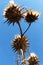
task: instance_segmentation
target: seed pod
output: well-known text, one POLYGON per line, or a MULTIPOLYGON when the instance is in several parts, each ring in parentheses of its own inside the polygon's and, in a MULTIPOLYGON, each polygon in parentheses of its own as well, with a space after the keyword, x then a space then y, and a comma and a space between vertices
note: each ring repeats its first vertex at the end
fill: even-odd
POLYGON ((5 21, 9 23, 9 24, 13 23, 14 26, 15 21, 17 23, 21 20, 22 16, 21 8, 16 4, 14 3, 10 3, 8 7, 6 7, 3 14, 5 19, 7 20, 5 21))
POLYGON ((27 59, 29 63, 29 65, 38 65, 39 60, 36 54, 35 53, 31 53, 28 59, 27 59))
POLYGON ((39 15, 40 14, 36 11, 29 9, 31 10, 29 10, 23 14, 24 18, 26 21, 26 22, 31 23, 38 19, 39 15))
POLYGON ((12 43, 12 45, 15 51, 19 51, 17 52, 21 53, 20 49, 21 50, 22 48, 23 52, 26 52, 28 45, 28 41, 26 37, 24 36, 21 37, 20 35, 16 36, 12 43))

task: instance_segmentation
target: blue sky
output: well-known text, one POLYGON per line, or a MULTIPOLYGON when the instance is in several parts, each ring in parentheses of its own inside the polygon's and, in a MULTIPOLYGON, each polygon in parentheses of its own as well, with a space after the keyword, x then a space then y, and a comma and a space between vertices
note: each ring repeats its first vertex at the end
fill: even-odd
MULTIPOLYGON (((36 22, 32 24, 30 28, 25 35, 26 35, 29 40, 30 44, 30 51, 36 53, 38 56, 40 61, 40 65, 43 65, 43 0, 15 0, 14 2, 20 6, 23 6, 29 9, 30 9, 30 8, 40 12, 40 14, 41 14, 39 18, 36 22)), ((18 31, 19 28, 15 22, 15 24, 13 27, 12 23, 9 27, 7 23, 4 24, 4 20, 5 21, 3 16, 3 12, 4 8, 8 5, 9 1, 10 0, 7 0, 3 1, 5 0, 0 0, 0 65, 14 65, 15 63, 15 55, 16 55, 12 50, 11 42, 14 37, 16 34, 20 34, 19 29, 18 31)), ((22 20, 21 21, 21 26, 23 31, 25 31, 25 29, 26 29, 28 24, 24 22, 26 21, 22 20)))

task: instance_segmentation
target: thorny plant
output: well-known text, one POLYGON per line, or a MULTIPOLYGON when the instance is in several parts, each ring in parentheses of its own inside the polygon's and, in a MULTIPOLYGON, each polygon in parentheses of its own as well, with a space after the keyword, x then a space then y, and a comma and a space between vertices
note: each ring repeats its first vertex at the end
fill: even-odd
MULTIPOLYGON (((11 3, 4 9, 4 13, 3 14, 5 19, 6 19, 5 23, 6 22, 10 25, 12 23, 14 27, 14 23, 17 23, 19 27, 20 31, 20 35, 18 35, 14 38, 12 42, 12 46, 15 52, 18 52, 18 55, 22 55, 22 59, 17 60, 17 62, 21 61, 19 62, 22 63, 19 65, 23 65, 22 64, 25 65, 39 65, 39 62, 38 64, 39 60, 36 54, 35 53, 31 53, 29 52, 29 56, 26 60, 25 53, 29 51, 26 51, 29 50, 29 46, 30 48, 29 43, 27 37, 26 38, 25 34, 28 30, 33 22, 34 22, 38 19, 40 14, 38 14, 40 13, 31 9, 25 11, 27 12, 21 10, 25 9, 26 8, 22 8, 20 7, 12 1, 13 2, 9 2, 11 3), (27 29, 23 32, 22 33, 22 29, 20 23, 21 18, 22 18, 29 24, 27 29)), ((17 64, 18 64, 19 63, 17 63, 17 64)))

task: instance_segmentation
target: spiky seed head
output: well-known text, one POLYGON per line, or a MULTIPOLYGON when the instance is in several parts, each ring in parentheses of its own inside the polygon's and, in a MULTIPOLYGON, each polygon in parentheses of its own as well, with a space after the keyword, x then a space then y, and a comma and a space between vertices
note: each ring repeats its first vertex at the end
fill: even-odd
POLYGON ((16 36, 12 43, 12 45, 15 51, 19 51, 17 52, 21 53, 20 49, 21 50, 22 48, 23 52, 26 52, 28 44, 28 41, 26 37, 25 36, 21 36, 20 35, 16 36))
POLYGON ((13 25, 16 21, 18 23, 20 20, 22 16, 20 7, 14 3, 10 3, 8 7, 6 7, 3 14, 5 19, 6 19, 9 24, 13 23, 13 25))
POLYGON ((38 62, 39 60, 36 54, 34 53, 30 53, 30 55, 28 59, 29 65, 38 65, 38 62))
POLYGON ((35 11, 30 9, 31 10, 29 10, 23 14, 23 15, 25 19, 28 23, 31 23, 38 19, 39 15, 40 15, 39 12, 35 11))

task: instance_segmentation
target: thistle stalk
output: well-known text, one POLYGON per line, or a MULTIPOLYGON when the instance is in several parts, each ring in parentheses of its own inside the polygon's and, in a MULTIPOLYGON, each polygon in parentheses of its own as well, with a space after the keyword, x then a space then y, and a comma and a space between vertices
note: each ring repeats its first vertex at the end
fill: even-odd
POLYGON ((19 21, 18 24, 20 31, 21 37, 22 35, 22 31, 19 21))
POLYGON ((27 32, 31 25, 31 22, 25 31, 22 35, 22 36, 27 32))
POLYGON ((22 64, 25 65, 26 65, 26 60, 25 55, 22 49, 20 49, 22 56, 23 59, 21 60, 23 60, 21 64, 22 65, 22 64))

